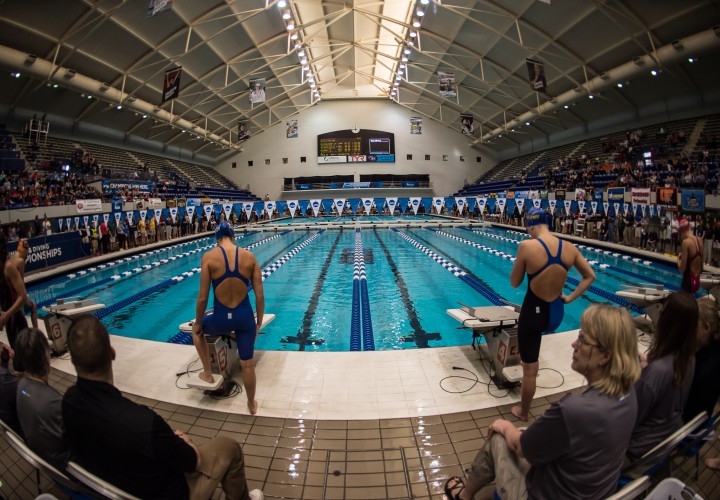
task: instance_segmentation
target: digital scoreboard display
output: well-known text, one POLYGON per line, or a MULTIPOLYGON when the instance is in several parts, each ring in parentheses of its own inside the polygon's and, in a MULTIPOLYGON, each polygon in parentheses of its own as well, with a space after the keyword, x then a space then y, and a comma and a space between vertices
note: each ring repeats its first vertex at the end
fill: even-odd
POLYGON ((395 163, 394 140, 394 134, 390 132, 360 129, 356 130, 341 130, 318 135, 318 163, 373 163, 380 162, 395 163))

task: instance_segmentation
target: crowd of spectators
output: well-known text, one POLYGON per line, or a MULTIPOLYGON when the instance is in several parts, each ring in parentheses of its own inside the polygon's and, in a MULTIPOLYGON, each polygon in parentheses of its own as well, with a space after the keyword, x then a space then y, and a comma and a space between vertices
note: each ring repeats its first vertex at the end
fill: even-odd
POLYGON ((19 172, 9 171, 0 173, 0 208, 23 208, 70 204, 74 204, 77 199, 96 198, 100 196, 97 192, 86 184, 79 174, 63 172, 31 171, 19 172))

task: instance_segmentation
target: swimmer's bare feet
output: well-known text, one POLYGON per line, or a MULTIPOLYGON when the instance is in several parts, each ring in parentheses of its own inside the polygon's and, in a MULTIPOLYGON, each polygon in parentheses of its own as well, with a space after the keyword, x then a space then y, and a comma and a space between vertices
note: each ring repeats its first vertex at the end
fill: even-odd
POLYGON ((511 408, 511 412, 517 419, 521 421, 526 422, 528 421, 528 417, 527 415, 523 416, 522 414, 522 410, 520 406, 515 406, 511 408))
POLYGON ((203 372, 200 372, 199 374, 199 378, 204 381, 211 384, 214 383, 214 379, 212 375, 213 374, 208 375, 203 372))
POLYGON ((254 400, 251 404, 248 400, 248 404, 247 405, 251 415, 255 415, 257 413, 258 405, 256 400, 254 400))

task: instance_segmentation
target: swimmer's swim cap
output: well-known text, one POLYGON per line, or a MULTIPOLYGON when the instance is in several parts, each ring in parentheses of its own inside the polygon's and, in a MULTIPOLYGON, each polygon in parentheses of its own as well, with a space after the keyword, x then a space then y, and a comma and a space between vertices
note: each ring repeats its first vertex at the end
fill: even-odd
POLYGON ((687 218, 682 218, 678 220, 678 231, 681 232, 688 231, 690 228, 690 224, 687 218))
POLYGON ((30 248, 29 245, 28 241, 24 239, 20 239, 18 242, 17 252, 21 257, 21 258, 25 259, 29 253, 30 248))
POLYGON ((230 238, 234 240, 235 235, 233 230, 227 222, 222 222, 217 225, 215 232, 216 239, 226 238, 230 238))
POLYGON ((549 225, 549 214, 543 209, 538 207, 534 207, 529 210, 525 220, 526 220, 526 226, 530 227, 542 224, 549 225))

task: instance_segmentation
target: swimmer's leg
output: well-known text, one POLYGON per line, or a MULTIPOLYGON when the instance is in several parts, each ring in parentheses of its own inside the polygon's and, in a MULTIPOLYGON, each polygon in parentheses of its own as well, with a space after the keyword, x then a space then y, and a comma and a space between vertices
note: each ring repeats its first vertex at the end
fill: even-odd
POLYGON ((33 302, 31 302, 32 311, 31 314, 31 320, 33 328, 37 329, 38 327, 38 321, 37 304, 33 302))
POLYGON ((536 380, 539 369, 539 362, 529 363, 522 362, 523 374, 521 389, 521 405, 512 407, 511 411, 514 416, 520 420, 525 422, 528 421, 531 404, 536 391, 536 380))
POLYGON ((256 377, 254 364, 254 360, 252 358, 247 360, 240 360, 240 363, 242 370, 243 383, 248 401, 248 409, 252 415, 256 414, 258 406, 256 399, 255 401, 256 383, 256 377))
POLYGON ((210 315, 203 317, 202 324, 200 329, 193 328, 192 339, 202 365, 203 371, 199 375, 200 379, 209 383, 213 383, 214 379, 212 373, 208 346, 205 337, 204 332, 207 321, 205 321, 213 315, 210 315))

